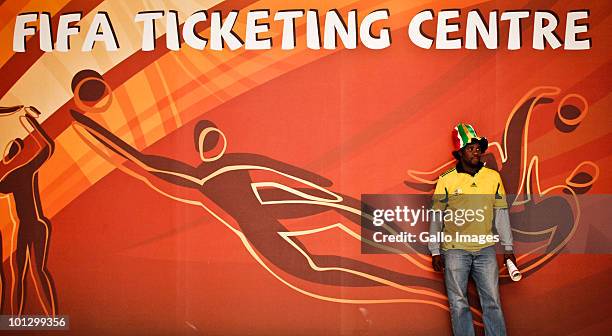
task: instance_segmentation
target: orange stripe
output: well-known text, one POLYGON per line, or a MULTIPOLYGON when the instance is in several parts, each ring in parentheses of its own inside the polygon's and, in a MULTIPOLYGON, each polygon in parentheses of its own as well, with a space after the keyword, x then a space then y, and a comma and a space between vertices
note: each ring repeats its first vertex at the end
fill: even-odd
POLYGON ((23 12, 22 9, 31 0, 12 0, 10 1, 4 1, 0 7, 0 30, 4 29, 9 23, 13 23, 15 21, 15 17, 21 12, 23 12))
POLYGON ((172 113, 168 108, 169 100, 165 91, 161 83, 162 80, 160 76, 162 76, 152 65, 144 68, 144 73, 148 80, 147 82, 152 92, 155 97, 161 97, 155 103, 157 109, 157 113, 159 113, 162 120, 166 120, 163 122, 164 134, 168 134, 173 131, 176 127, 172 113))
POLYGON ((143 148, 147 145, 144 141, 144 137, 142 129, 138 118, 138 114, 131 102, 131 99, 124 85, 114 91, 114 93, 120 108, 120 111, 124 116, 127 121, 127 126, 130 132, 132 133, 135 140, 135 144, 137 148, 143 148))

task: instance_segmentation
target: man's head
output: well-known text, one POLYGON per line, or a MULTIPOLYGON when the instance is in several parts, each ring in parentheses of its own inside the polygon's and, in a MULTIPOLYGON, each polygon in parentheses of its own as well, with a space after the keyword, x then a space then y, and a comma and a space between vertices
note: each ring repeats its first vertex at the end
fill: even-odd
POLYGON ((22 151, 24 144, 23 140, 19 138, 15 138, 17 139, 11 140, 7 145, 3 154, 3 160, 6 164, 7 163, 11 161, 22 151))
POLYGON ((196 149, 199 153, 202 160, 206 162, 213 161, 219 158, 224 154, 227 144, 225 136, 216 126, 214 123, 208 120, 201 120, 196 125, 194 129, 194 144, 196 149), (223 141, 222 148, 219 153, 209 158, 206 157, 205 153, 214 150, 219 143, 219 139, 223 141))
POLYGON ((469 166, 473 166, 474 167, 480 164, 480 160, 481 154, 487 150, 488 146, 488 140, 484 137, 478 137, 473 127, 469 124, 459 123, 454 129, 452 134, 455 151, 451 154, 458 160, 469 166))

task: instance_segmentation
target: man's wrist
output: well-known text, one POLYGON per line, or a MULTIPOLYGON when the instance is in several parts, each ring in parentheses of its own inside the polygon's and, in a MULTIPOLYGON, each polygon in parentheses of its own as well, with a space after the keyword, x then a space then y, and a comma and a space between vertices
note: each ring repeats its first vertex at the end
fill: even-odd
POLYGON ((430 250, 432 256, 440 255, 441 254, 439 249, 432 249, 434 250, 430 250))
POLYGON ((513 246, 511 245, 505 245, 503 246, 504 248, 504 252, 507 253, 513 253, 513 246))

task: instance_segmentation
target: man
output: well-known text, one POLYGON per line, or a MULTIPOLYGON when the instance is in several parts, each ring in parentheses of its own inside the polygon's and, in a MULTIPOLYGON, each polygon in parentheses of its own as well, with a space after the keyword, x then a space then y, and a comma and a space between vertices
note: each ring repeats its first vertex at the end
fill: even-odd
POLYGON ((432 257, 434 271, 444 272, 446 288, 450 307, 452 327, 455 336, 474 335, 473 323, 467 293, 468 278, 470 273, 476 284, 482 308, 486 335, 507 335, 501 305, 498 286, 498 268, 494 243, 500 241, 504 249, 504 260, 509 259, 516 263, 512 247, 512 236, 504 188, 499 173, 484 166, 481 160, 481 154, 485 152, 489 143, 485 137, 478 137, 472 126, 467 124, 460 124, 452 131, 455 148, 453 155, 457 160, 456 167, 442 174, 438 180, 434 194, 433 210, 441 210, 442 216, 436 216, 430 223, 430 236, 443 232, 442 247, 439 242, 430 242, 429 247, 432 257), (499 237, 492 234, 493 221, 499 237))
POLYGON ((46 267, 50 229, 50 221, 44 216, 40 198, 38 184, 38 172, 41 167, 51 156, 54 150, 54 141, 43 129, 35 118, 41 113, 33 107, 26 107, 18 106, 26 111, 20 117, 23 126, 33 129, 29 132, 31 137, 30 141, 25 141, 19 138, 14 139, 8 144, 0 164, 0 193, 13 195, 17 215, 19 222, 16 237, 16 244, 15 257, 11 257, 11 266, 13 273, 14 285, 11 297, 12 303, 11 307, 13 315, 21 315, 24 303, 24 282, 28 264, 29 264, 38 296, 45 314, 51 316, 56 315, 56 301, 53 280, 46 267))
MULTIPOLYGON (((22 109, 23 106, 19 105, 18 106, 4 107, 0 107, 0 117, 3 133, 9 133, 4 131, 12 127, 7 126, 6 119, 22 109)), ((17 162, 11 163, 9 157, 10 147, 6 147, 4 151, 0 165, 0 181, 2 181, 5 173, 12 169, 13 165, 15 167, 17 162)), ((3 313, 3 305, 5 301, 4 290, 3 286, 5 279, 3 272, 3 268, 0 264, 0 313, 3 313)), ((3 244, 1 231, 0 233, 0 260, 3 260, 2 251, 3 244)), ((4 145, 6 142, 6 134, 1 134, 4 136, 0 136, 0 144, 4 145)), ((14 145, 18 147, 19 143, 17 141, 14 145)), ((13 140, 8 145, 13 146, 13 140)))

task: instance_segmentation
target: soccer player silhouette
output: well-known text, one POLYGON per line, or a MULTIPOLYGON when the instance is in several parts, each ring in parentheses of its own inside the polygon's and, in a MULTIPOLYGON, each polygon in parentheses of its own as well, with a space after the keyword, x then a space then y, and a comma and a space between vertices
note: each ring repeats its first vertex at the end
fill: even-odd
POLYGON ((300 168, 260 155, 249 153, 225 153, 226 145, 225 135, 210 121, 204 120, 197 123, 194 130, 194 145, 204 163, 195 166, 166 157, 145 154, 126 143, 98 123, 79 112, 72 110, 72 115, 76 122, 73 126, 84 141, 99 154, 115 164, 122 171, 143 182, 156 191, 174 200, 203 208, 237 235, 253 258, 277 279, 292 289, 311 297, 332 302, 361 304, 382 303, 411 303, 432 305, 447 310, 446 299, 440 281, 433 279, 431 268, 415 254, 386 254, 383 258, 405 258, 404 269, 398 271, 341 255, 324 255, 312 253, 300 240, 300 236, 314 235, 339 229, 357 244, 361 243, 359 232, 359 219, 362 215, 358 202, 326 189, 332 182, 323 177, 300 168), (318 226, 301 231, 292 231, 279 220, 301 218, 328 210, 337 211, 353 223, 318 226), (309 284, 358 288, 382 287, 395 291, 394 297, 381 296, 375 291, 349 297, 321 294, 309 284), (256 171, 269 174, 284 181, 290 180, 288 184, 269 181, 254 181, 251 173, 256 171), (208 157, 205 152, 218 147, 222 140, 222 149, 214 156, 208 157), (421 275, 414 275, 407 269, 412 269, 421 275), (302 185, 296 188, 289 185, 302 185))
POLYGON ((53 280, 46 266, 50 234, 50 221, 44 216, 39 194, 38 179, 38 172, 41 167, 51 156, 54 150, 54 142, 35 119, 41 113, 33 107, 19 107, 5 108, 6 113, 14 113, 23 108, 25 113, 19 119, 23 127, 30 132, 31 139, 24 140, 19 138, 14 139, 7 144, 0 166, 0 192, 6 194, 13 194, 18 221, 17 231, 14 236, 15 252, 11 257, 10 261, 13 283, 11 294, 11 314, 20 316, 24 307, 25 277, 29 266, 40 302, 45 314, 52 316, 56 314, 56 300, 53 280))

